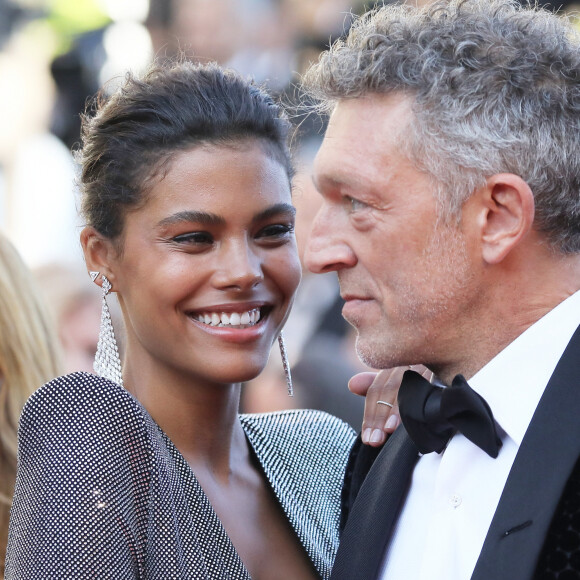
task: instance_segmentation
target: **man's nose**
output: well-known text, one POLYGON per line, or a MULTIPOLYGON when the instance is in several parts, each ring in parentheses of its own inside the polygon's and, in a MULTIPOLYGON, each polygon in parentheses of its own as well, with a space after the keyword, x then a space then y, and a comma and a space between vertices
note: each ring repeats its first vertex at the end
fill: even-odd
POLYGON ((315 217, 305 251, 304 260, 306 266, 312 273, 322 273, 340 270, 344 268, 353 267, 356 263, 356 256, 351 246, 347 241, 347 232, 342 221, 338 220, 334 212, 324 205, 315 217))

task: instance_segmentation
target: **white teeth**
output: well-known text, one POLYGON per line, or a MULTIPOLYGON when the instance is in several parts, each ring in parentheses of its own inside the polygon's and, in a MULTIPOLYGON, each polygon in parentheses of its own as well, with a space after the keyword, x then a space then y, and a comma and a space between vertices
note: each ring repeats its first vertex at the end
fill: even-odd
POLYGON ((200 322, 213 326, 233 326, 237 327, 242 326, 250 326, 256 324, 261 318, 259 307, 250 311, 226 313, 215 313, 217 312, 199 314, 193 317, 200 322))

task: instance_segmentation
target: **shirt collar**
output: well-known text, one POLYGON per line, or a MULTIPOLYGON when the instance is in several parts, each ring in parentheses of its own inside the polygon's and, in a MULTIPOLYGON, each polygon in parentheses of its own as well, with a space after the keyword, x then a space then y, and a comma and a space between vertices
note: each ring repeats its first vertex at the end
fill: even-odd
POLYGON ((542 395, 551 376, 569 341, 580 323, 580 291, 577 291, 532 325, 481 369, 469 381, 470 386, 486 399, 492 410, 496 420, 507 435, 520 445, 542 395))

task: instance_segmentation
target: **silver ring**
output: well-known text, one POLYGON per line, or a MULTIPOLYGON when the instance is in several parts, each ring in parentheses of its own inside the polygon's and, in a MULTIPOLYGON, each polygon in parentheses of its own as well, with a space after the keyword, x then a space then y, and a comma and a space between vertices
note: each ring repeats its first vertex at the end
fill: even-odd
POLYGON ((385 405, 393 409, 394 405, 385 401, 379 400, 378 399, 377 404, 385 405))

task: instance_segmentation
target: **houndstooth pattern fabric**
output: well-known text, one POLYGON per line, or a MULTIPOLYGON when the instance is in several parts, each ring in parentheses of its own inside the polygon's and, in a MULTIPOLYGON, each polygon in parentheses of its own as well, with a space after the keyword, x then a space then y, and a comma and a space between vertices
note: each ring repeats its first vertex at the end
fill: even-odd
MULTIPOLYGON (((10 524, 6 579, 210 579, 250 579, 249 575, 188 464, 138 401, 119 385, 87 373, 76 373, 48 382, 29 399, 22 414, 19 433, 19 466, 10 524)), ((317 411, 289 411, 277 413, 241 416, 243 427, 266 477, 303 546, 322 578, 328 578, 338 544, 339 498, 344 470, 354 433, 343 421, 317 411)))

